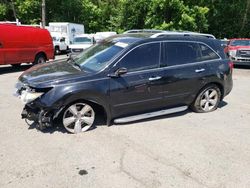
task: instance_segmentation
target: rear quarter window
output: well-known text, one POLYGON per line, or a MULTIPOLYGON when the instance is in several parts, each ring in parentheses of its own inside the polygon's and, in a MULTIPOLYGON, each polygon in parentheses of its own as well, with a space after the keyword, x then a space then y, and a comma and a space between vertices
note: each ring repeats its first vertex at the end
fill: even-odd
POLYGON ((163 60, 161 65, 162 67, 169 66, 181 65, 204 61, 220 59, 220 58, 216 52, 211 49, 211 48, 204 44, 196 42, 164 42, 163 45, 163 53, 162 51, 163 56, 163 60))
POLYGON ((166 42, 162 45, 164 46, 163 49, 163 66, 170 66, 187 64, 199 61, 200 59, 200 48, 198 44, 197 43, 189 42, 166 42))
POLYGON ((201 56, 200 61, 202 61, 215 60, 220 58, 211 48, 203 44, 199 44, 201 52, 201 56))

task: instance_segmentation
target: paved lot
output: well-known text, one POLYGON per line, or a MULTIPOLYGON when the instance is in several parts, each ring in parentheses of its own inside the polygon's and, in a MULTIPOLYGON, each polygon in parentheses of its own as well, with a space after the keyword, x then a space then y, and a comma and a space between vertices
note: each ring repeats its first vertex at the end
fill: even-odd
POLYGON ((184 113, 128 124, 108 127, 100 126, 91 131, 77 135, 68 134, 62 129, 50 129, 44 132, 40 132, 33 128, 29 128, 19 116, 23 106, 17 98, 12 97, 13 88, 17 78, 27 66, 17 70, 10 67, 0 67, 0 113, 1 117, 0 126, 0 187, 33 187, 37 188, 44 187, 62 188, 66 187, 97 188, 121 188, 126 187, 130 188, 139 187, 153 188, 182 187, 223 187, 237 187, 241 188, 250 187, 250 79, 250 69, 234 69, 234 88, 231 94, 225 100, 217 111, 206 114, 197 114, 189 111, 184 113))

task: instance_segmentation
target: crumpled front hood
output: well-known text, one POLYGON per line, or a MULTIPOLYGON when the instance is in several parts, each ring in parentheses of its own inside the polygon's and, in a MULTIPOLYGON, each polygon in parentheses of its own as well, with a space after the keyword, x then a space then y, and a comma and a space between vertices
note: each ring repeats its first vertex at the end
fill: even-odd
POLYGON ((59 84, 71 79, 74 78, 81 76, 86 76, 88 73, 82 71, 77 67, 65 61, 66 62, 55 62, 42 64, 34 66, 27 70, 19 77, 19 81, 26 83, 33 86, 40 85, 46 85, 50 85, 59 84))

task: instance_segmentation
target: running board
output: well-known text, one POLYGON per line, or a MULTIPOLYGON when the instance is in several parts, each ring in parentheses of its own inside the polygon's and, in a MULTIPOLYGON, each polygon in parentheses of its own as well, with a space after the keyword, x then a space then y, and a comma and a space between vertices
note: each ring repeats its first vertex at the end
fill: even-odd
POLYGON ((136 115, 122 118, 115 119, 114 122, 115 123, 124 123, 146 119, 159 116, 170 114, 178 112, 184 111, 189 107, 187 106, 182 106, 180 107, 179 107, 163 110, 152 112, 136 115))

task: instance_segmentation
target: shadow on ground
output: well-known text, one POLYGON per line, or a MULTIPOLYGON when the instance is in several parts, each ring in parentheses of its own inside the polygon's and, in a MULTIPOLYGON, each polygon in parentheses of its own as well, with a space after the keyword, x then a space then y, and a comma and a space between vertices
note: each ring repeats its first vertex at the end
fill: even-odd
MULTIPOLYGON (((134 123, 146 122, 168 118, 168 119, 172 118, 176 118, 180 116, 183 116, 190 113, 195 113, 191 110, 189 109, 185 110, 186 111, 171 114, 165 115, 160 116, 146 119, 136 121, 125 123, 112 123, 113 126, 128 126, 134 123)), ((52 134, 55 132, 60 132, 66 134, 70 134, 72 133, 68 133, 59 120, 54 121, 54 125, 43 130, 40 131, 43 133, 52 134)), ((103 114, 100 114, 97 118, 95 124, 95 126, 93 126, 87 131, 91 131, 95 129, 100 126, 106 126, 106 120, 103 114)), ((218 108, 220 108, 220 109, 229 104, 223 100, 219 105, 218 108)), ((28 129, 37 129, 37 123, 32 123, 29 127, 28 129)))
POLYGON ((10 65, 11 66, 7 66, 1 67, 0 65, 0 75, 3 74, 13 73, 18 72, 22 72, 30 68, 32 65, 22 65, 18 67, 14 67, 10 65))
POLYGON ((250 68, 250 66, 244 65, 234 65, 234 68, 239 69, 244 69, 249 70, 250 68))

